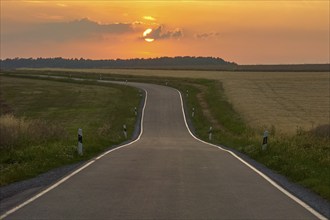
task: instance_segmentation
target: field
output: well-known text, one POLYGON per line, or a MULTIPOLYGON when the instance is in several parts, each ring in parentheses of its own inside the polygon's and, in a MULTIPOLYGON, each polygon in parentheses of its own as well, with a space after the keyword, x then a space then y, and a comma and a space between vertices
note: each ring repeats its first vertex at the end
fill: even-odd
POLYGON ((87 72, 92 72, 104 74, 113 74, 139 76, 171 77, 180 78, 204 79, 219 80, 223 85, 224 91, 230 102, 234 108, 244 119, 247 124, 257 129, 266 129, 275 128, 277 132, 295 134, 298 129, 309 130, 325 124, 330 124, 329 120, 330 116, 329 110, 330 108, 330 81, 328 72, 227 72, 205 71, 189 71, 159 70, 101 69, 66 69, 64 71, 87 72))
POLYGON ((138 89, 116 85, 95 85, 87 83, 69 81, 61 82, 45 80, 5 77, 1 76, 0 81, 1 85, 0 94, 1 105, 0 126, 0 185, 5 185, 17 181, 32 177, 56 167, 74 163, 83 160, 87 160, 108 148, 125 140, 122 130, 123 123, 127 125, 128 136, 131 136, 135 125, 136 117, 134 113, 134 107, 139 105, 141 99, 138 89), (83 137, 84 153, 82 157, 77 154, 77 128, 83 128, 83 137))
MULTIPOLYGON (((287 177, 291 180, 308 188, 330 201, 330 179, 328 175, 330 171, 329 120, 329 78, 328 73, 300 73, 296 72, 286 73, 217 72, 200 71, 116 70, 103 70, 102 78, 107 80, 138 81, 160 84, 167 84, 180 90, 184 97, 187 114, 196 135, 203 140, 208 141, 208 127, 213 126, 213 134, 212 143, 224 145, 237 150, 260 162, 275 171, 287 177), (270 134, 268 147, 265 151, 261 149, 262 137, 264 129, 268 129, 270 134), (193 107, 195 111, 194 117, 191 117, 193 107), (189 90, 189 96, 185 94, 189 90)), ((70 75, 97 80, 101 74, 96 69, 94 73, 73 70, 57 71, 44 70, 42 71, 25 70, 13 73, 26 76, 36 74, 65 76, 69 79, 70 75)))

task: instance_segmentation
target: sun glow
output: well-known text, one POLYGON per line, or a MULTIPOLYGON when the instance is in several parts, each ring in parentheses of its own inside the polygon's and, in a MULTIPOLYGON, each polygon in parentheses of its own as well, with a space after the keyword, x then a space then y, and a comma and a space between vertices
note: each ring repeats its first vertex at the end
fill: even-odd
POLYGON ((148 29, 144 31, 143 35, 144 39, 146 39, 144 40, 148 42, 152 42, 155 40, 152 38, 146 38, 144 37, 148 37, 146 36, 149 35, 152 31, 151 27, 150 29, 149 27, 148 29))
POLYGON ((155 21, 156 19, 154 17, 150 16, 143 16, 143 19, 151 21, 155 21))

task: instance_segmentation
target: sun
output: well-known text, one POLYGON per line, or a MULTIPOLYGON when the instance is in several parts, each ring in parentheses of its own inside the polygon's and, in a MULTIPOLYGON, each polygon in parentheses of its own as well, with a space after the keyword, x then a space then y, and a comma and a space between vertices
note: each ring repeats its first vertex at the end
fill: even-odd
POLYGON ((151 30, 153 29, 149 28, 145 30, 143 34, 144 38, 145 37, 153 31, 151 30))
POLYGON ((155 40, 152 38, 148 38, 147 35, 148 35, 153 31, 151 30, 153 29, 149 28, 147 29, 143 32, 143 36, 145 40, 145 41, 149 42, 153 42, 155 40))
POLYGON ((153 42, 155 40, 152 38, 145 38, 145 41, 149 42, 153 42))

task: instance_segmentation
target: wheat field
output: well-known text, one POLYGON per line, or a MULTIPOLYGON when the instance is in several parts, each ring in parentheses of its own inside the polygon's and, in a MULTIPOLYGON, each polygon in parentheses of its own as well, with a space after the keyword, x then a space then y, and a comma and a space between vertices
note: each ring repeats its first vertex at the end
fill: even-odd
POLYGON ((226 93, 234 107, 234 109, 240 113, 249 125, 256 127, 269 128, 273 126, 279 131, 292 134, 301 128, 305 130, 309 130, 323 124, 329 124, 329 111, 330 107, 329 102, 329 73, 243 73, 235 77, 227 76, 222 79, 226 93))
POLYGON ((255 128, 264 129, 275 127, 277 132, 293 134, 299 129, 309 130, 320 125, 329 124, 330 98, 330 83, 329 72, 233 72, 211 71, 175 70, 145 70, 123 69, 79 69, 75 70, 69 69, 50 69, 53 70, 87 72, 92 72, 104 74, 117 74, 139 76, 173 77, 188 78, 200 78, 218 80, 222 82, 225 90, 226 95, 236 111, 240 114, 249 125, 255 128))

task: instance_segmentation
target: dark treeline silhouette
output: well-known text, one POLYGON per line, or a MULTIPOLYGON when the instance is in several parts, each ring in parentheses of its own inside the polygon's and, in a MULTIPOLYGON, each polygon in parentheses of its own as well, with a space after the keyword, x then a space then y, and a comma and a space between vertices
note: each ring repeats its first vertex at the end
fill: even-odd
POLYGON ((35 59, 31 58, 21 58, 7 59, 1 60, 1 69, 31 68, 154 68, 177 69, 229 69, 234 69, 237 65, 236 63, 228 62, 220 58, 208 57, 194 57, 186 56, 184 57, 169 57, 151 58, 145 59, 141 58, 131 59, 100 60, 82 59, 84 58, 76 59, 65 59, 60 57, 54 58, 39 58, 35 59))
POLYGON ((306 72, 317 71, 324 71, 329 72, 330 68, 330 64, 295 64, 273 65, 239 65, 233 62, 226 61, 220 58, 210 57, 201 57, 180 56, 176 57, 169 57, 151 58, 143 59, 145 58, 127 59, 115 59, 95 60, 79 58, 81 59, 67 59, 59 57, 53 58, 17 58, 0 60, 0 69, 4 70, 8 70, 20 68, 99 68, 123 68, 146 69, 153 69, 196 70, 215 70, 238 71, 261 71, 270 72, 274 71, 279 72, 286 72, 302 71, 306 72))

